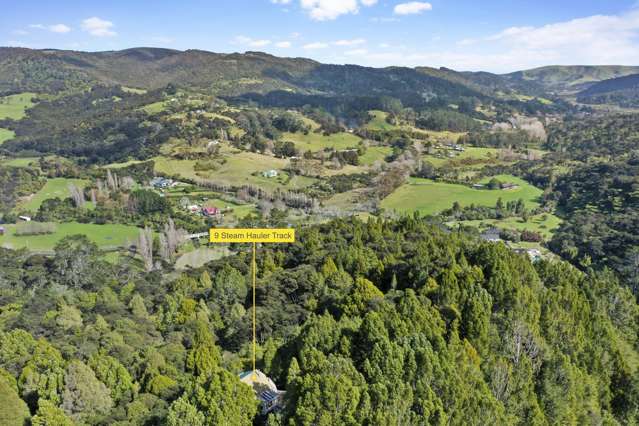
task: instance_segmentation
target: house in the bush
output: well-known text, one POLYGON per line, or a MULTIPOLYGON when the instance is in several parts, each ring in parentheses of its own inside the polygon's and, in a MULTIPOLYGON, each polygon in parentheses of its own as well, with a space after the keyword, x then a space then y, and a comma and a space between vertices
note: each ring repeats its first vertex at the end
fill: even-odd
POLYGON ((497 242, 502 241, 501 237, 501 233, 500 229, 496 228, 490 228, 481 233, 480 237, 484 240, 490 242, 497 242))
POLYGON ((274 382, 260 370, 244 371, 239 375, 240 381, 247 385, 252 387, 260 403, 260 407, 262 414, 267 414, 273 411, 280 410, 283 406, 285 391, 278 390, 274 382))
POLYGON ((262 172, 263 177, 269 178, 273 178, 278 176, 278 174, 277 170, 272 169, 270 170, 269 170, 262 172))

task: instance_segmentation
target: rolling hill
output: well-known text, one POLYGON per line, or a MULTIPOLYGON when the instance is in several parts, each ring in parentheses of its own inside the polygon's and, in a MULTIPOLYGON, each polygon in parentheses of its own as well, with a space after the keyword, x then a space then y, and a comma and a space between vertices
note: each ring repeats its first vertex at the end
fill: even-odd
POLYGON ((624 107, 639 107, 639 74, 626 75, 627 76, 610 79, 600 82, 577 94, 577 99, 579 102, 595 104, 612 104, 624 107))
POLYGON ((39 92, 55 92, 68 89, 82 88, 90 84, 119 85, 149 89, 157 89, 171 83, 211 90, 215 94, 236 95, 247 93, 266 93, 279 90, 309 95, 350 96, 361 96, 363 92, 374 96, 391 95, 396 97, 428 99, 440 96, 483 96, 480 92, 462 82, 425 74, 414 69, 398 67, 374 68, 351 65, 325 65, 309 59, 299 58, 282 58, 259 52, 221 54, 197 50, 182 51, 152 48, 134 48, 120 51, 88 52, 53 50, 34 50, 22 48, 0 48, 0 93, 32 91, 39 92))
POLYGON ((533 83, 541 87, 546 91, 564 95, 576 93, 589 87, 598 82, 609 79, 639 73, 639 66, 618 66, 614 65, 598 66, 578 66, 549 66, 516 72, 504 75, 504 77, 512 82, 522 82, 533 83))

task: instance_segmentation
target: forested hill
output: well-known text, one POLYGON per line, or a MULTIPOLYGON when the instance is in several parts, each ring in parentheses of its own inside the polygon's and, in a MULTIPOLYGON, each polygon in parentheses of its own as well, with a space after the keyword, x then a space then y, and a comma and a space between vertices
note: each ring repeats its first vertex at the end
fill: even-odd
POLYGON ((605 103, 616 104, 623 107, 631 107, 635 108, 639 106, 639 74, 633 74, 627 76, 605 80, 598 83, 577 94, 577 98, 579 102, 601 104, 605 103))
POLYGON ((617 66, 613 65, 589 66, 576 65, 574 66, 548 66, 506 74, 503 77, 510 81, 534 83, 542 87, 547 91, 561 93, 574 93, 584 89, 600 81, 623 76, 639 73, 639 66, 617 66))
POLYGON ((462 84, 424 74, 409 68, 394 67, 381 69, 347 65, 325 65, 308 59, 298 58, 279 58, 265 53, 255 52, 220 54, 197 50, 180 51, 164 49, 142 48, 97 53, 54 50, 35 50, 16 48, 0 48, 0 93, 25 91, 48 92, 99 84, 128 86, 149 89, 161 88, 170 83, 212 90, 217 93, 238 94, 253 92, 264 93, 276 90, 285 90, 308 94, 348 95, 361 96, 365 94, 401 97, 406 91, 427 99, 439 96, 481 96, 477 91, 462 84))
POLYGON ((388 221, 339 220, 301 230, 297 244, 262 247, 258 254, 258 367, 287 391, 285 410, 261 419, 251 389, 240 384, 237 374, 250 364, 250 260, 245 250, 180 276, 159 271, 144 273, 125 257, 115 264, 104 261, 95 246, 83 237, 68 237, 56 245, 54 257, 29 256, 25 251, 0 250, 0 389, 0 418, 19 424, 31 417, 36 425, 104 424, 231 425, 303 425, 634 424, 639 418, 639 399, 637 306, 632 295, 610 273, 581 272, 561 261, 532 263, 501 244, 481 243, 460 233, 445 233, 417 218, 388 221))

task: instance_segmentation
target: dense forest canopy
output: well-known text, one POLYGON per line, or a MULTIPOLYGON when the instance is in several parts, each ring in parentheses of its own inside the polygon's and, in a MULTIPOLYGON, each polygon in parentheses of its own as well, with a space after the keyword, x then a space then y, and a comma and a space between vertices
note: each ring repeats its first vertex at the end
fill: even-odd
MULTIPOLYGON (((304 230, 294 246, 260 247, 258 270, 259 366, 287 390, 285 411, 268 419, 269 424, 388 424, 405 423, 468 424, 480 419, 502 424, 588 423, 630 423, 637 420, 639 389, 636 370, 637 308, 634 298, 609 272, 580 272, 563 262, 535 264, 499 245, 480 243, 459 233, 445 234, 420 219, 407 218, 396 221, 341 220, 304 230)), ((222 418, 234 424, 249 424, 257 409, 249 388, 239 384, 236 374, 248 363, 249 259, 245 252, 173 278, 138 272, 126 261, 111 265, 100 259, 97 249, 84 238, 70 237, 57 244, 54 257, 48 259, 2 249, 0 280, 3 303, 0 363, 5 398, 21 398, 28 404, 19 411, 45 424, 54 420, 105 423, 153 423, 166 418, 169 424, 219 424, 222 418)))

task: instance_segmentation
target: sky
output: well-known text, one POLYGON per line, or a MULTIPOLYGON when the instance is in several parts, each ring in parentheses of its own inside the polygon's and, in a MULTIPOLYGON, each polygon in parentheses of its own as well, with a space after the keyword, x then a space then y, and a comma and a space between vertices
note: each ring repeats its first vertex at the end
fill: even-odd
POLYGON ((50 48, 91 51, 116 50, 144 46, 178 49, 199 49, 217 52, 263 51, 278 56, 311 58, 325 63, 354 64, 377 67, 392 66, 444 66, 458 70, 485 71, 502 73, 548 65, 639 65, 639 0, 633 0, 431 0, 427 1, 381 0, 186 0, 175 1, 117 0, 101 1, 9 0, 10 7, 5 6, 0 17, 0 45, 28 47, 37 49, 50 48))

